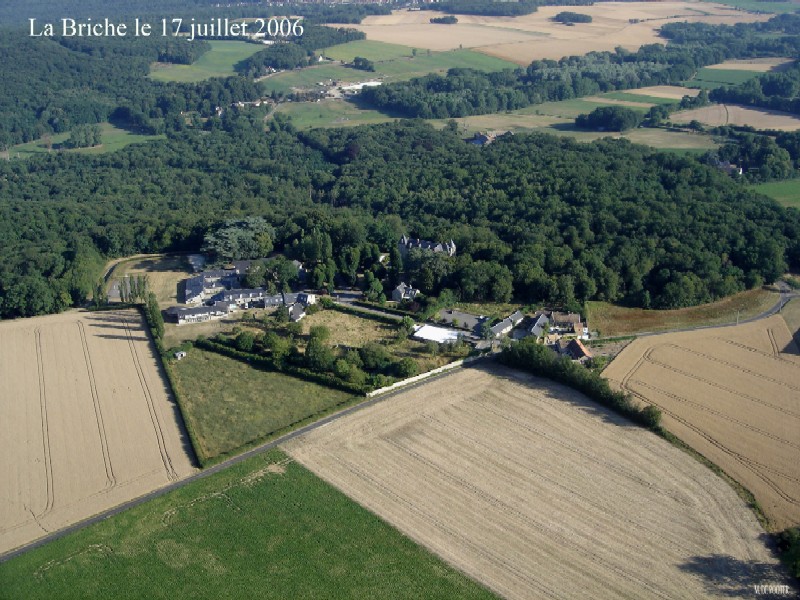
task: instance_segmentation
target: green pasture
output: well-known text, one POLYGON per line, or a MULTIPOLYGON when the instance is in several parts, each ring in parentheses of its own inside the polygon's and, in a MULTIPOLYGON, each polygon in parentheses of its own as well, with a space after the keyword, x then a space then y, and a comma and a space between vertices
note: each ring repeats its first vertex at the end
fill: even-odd
POLYGON ((489 599, 495 596, 411 540, 276 449, 204 478, 29 552, 0 565, 0 596, 5 600, 143 598, 153 600, 242 598, 277 599, 297 598, 404 599, 489 599))
POLYGON ((651 104, 652 105, 678 104, 679 100, 633 93, 622 91, 616 91, 614 92, 609 92, 601 95, 602 98, 651 104))
POLYGON ((355 398, 350 394, 279 373, 259 370, 243 362, 198 348, 191 348, 184 359, 171 365, 181 402, 181 409, 199 447, 195 449, 203 463, 232 452, 251 442, 262 439, 355 398))
POLYGON ((50 138, 51 149, 49 151, 47 141, 43 138, 30 142, 13 146, 9 150, 9 158, 25 158, 37 154, 60 151, 87 154, 96 154, 116 151, 131 144, 140 143, 161 139, 165 139, 165 135, 139 135, 116 127, 108 123, 101 123, 101 145, 90 148, 68 149, 61 149, 60 146, 69 139, 70 133, 53 134, 50 138))
POLYGON ((164 64, 158 63, 151 67, 150 77, 156 80, 170 82, 196 82, 215 77, 227 77, 235 74, 234 65, 263 49, 263 45, 237 41, 210 41, 212 48, 191 65, 164 64))
POLYGON ((687 87, 712 89, 717 87, 738 85, 756 77, 762 73, 756 71, 715 69, 705 67, 700 69, 692 79, 684 83, 687 87))
POLYGON ((356 104, 346 100, 333 100, 327 99, 319 102, 289 103, 284 103, 279 106, 276 111, 286 114, 292 117, 293 124, 299 129, 307 129, 321 127, 342 127, 387 122, 394 119, 376 110, 359 108, 356 104))
POLYGON ((755 190, 774 199, 782 205, 788 207, 794 207, 800 209, 800 180, 790 180, 764 183, 754 186, 755 190))

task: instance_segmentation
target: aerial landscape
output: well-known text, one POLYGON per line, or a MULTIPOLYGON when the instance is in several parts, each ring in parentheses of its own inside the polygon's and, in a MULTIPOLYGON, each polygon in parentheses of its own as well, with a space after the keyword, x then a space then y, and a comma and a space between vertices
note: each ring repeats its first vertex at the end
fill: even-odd
POLYGON ((800 598, 800 60, 800 0, 646 1, 562 0, 258 0, 230 3, 207 0, 8 0, 0 10, 0 371, 0 599, 59 598, 800 598))

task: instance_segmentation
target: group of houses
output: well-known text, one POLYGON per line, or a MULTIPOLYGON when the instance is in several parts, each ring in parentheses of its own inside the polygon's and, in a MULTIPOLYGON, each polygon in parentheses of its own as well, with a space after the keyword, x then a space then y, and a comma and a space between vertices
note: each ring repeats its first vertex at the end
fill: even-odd
POLYGON ((492 319, 483 315, 476 315, 453 309, 446 309, 439 312, 439 323, 450 327, 427 325, 415 331, 414 336, 417 340, 444 342, 460 339, 473 344, 477 347, 486 347, 494 341, 506 337, 517 340, 531 336, 545 344, 556 352, 577 361, 583 362, 593 357, 582 341, 589 339, 588 327, 581 319, 580 314, 546 310, 538 311, 529 317, 518 310, 492 325, 492 319))
MULTIPOLYGON (((165 312, 180 325, 203 322, 224 317, 237 310, 258 307, 262 308, 284 306, 288 307, 290 320, 294 322, 301 320, 305 315, 305 307, 316 303, 316 295, 308 293, 274 293, 262 288, 245 289, 240 286, 248 270, 255 261, 234 261, 222 269, 206 270, 198 273, 185 281, 184 306, 172 306, 165 312)), ((302 275, 303 267, 299 261, 292 261, 298 270, 298 275, 302 275)))

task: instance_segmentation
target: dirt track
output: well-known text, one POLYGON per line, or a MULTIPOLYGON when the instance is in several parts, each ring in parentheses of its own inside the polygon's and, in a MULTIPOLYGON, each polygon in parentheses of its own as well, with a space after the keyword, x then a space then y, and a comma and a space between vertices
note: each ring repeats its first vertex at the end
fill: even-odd
POLYGON ((177 411, 170 399, 139 314, 134 311, 91 313, 73 311, 64 314, 0 323, 0 381, 4 382, 0 402, 0 524, 0 553, 8 550, 192 473, 193 469, 178 427, 177 411))
POLYGON ((753 583, 781 582, 772 570, 775 563, 758 537, 763 534, 754 517, 727 484, 689 456, 641 428, 631 426, 569 389, 508 370, 466 369, 377 404, 315 430, 286 444, 283 448, 304 465, 420 543, 507 598, 704 598, 736 593, 752 595, 753 583))
POLYGON ((753 15, 714 3, 670 2, 605 2, 574 8, 575 12, 591 15, 594 22, 570 27, 552 21, 552 17, 566 9, 558 6, 541 6, 536 13, 519 17, 490 17, 459 15, 456 25, 433 25, 429 21, 433 13, 426 11, 395 11, 390 15, 366 17, 360 25, 348 25, 366 32, 368 39, 440 51, 460 48, 471 48, 523 65, 542 58, 558 59, 564 56, 584 54, 593 51, 613 51, 618 46, 634 50, 645 44, 666 42, 658 34, 658 29, 665 23, 677 21, 702 22, 712 24, 725 24, 767 20, 770 15, 753 15))
POLYGON ((662 409, 665 427, 715 463, 752 492, 777 529, 800 524, 800 395, 800 359, 785 322, 777 315, 767 319, 739 326, 692 332, 660 335, 634 340, 602 373, 611 383, 662 409))

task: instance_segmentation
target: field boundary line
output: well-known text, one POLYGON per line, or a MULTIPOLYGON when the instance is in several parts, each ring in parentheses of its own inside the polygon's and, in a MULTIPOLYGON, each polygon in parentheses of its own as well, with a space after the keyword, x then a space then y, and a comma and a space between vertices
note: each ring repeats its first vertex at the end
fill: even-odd
POLYGON ((107 434, 105 427, 92 363, 85 332, 85 328, 82 321, 78 320, 77 325, 79 330, 90 387, 93 403, 96 422, 98 430, 106 475, 106 489, 110 489, 115 487, 117 483, 113 470, 108 443, 107 434))

